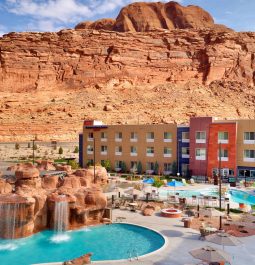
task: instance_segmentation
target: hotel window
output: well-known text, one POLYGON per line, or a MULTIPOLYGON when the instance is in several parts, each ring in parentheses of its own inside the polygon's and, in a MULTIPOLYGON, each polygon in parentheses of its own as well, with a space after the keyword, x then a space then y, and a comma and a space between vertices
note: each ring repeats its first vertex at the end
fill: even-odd
POLYGON ((137 147, 135 146, 131 146, 130 151, 130 155, 133 156, 137 156, 137 147))
POLYGON ((170 132, 164 132, 164 142, 172 142, 172 133, 170 132))
POLYGON ((171 157, 172 155, 172 149, 168 147, 164 147, 164 157, 171 157))
POLYGON ((115 141, 117 142, 121 142, 122 140, 122 132, 118 132, 116 133, 115 134, 115 141))
POLYGON ((122 167, 122 163, 124 162, 121 161, 115 161, 115 171, 121 171, 122 167))
POLYGON ((185 142, 183 143, 188 142, 189 142, 189 132, 182 132, 182 142, 185 142))
POLYGON ((196 151, 196 160, 206 160, 206 149, 204 148, 197 148, 196 151))
POLYGON ((137 142, 138 138, 138 136, 136 132, 131 132, 130 139, 131 142, 137 142))
POLYGON ((105 132, 101 132, 101 141, 107 141, 107 133, 105 132))
POLYGON ((182 147, 181 151, 182 153, 182 158, 189 158, 189 147, 182 147))
POLYGON ((101 155, 107 155, 107 146, 101 146, 101 155))
POLYGON ((138 172, 137 171, 138 162, 136 161, 131 161, 130 166, 130 171, 136 173, 134 172, 138 172))
POLYGON ((255 162, 255 150, 244 150, 244 162, 255 162))
POLYGON ((122 146, 116 146, 115 149, 115 155, 122 155, 122 146))
POLYGON ((154 155, 154 147, 147 147, 146 150, 146 155, 149 157, 153 157, 154 155))
POLYGON ((93 146, 92 145, 88 145, 87 148, 87 154, 93 154, 93 146))
POLYGON ((165 174, 167 175, 172 174, 172 164, 170 163, 164 163, 164 174, 165 174))
POLYGON ((206 143, 206 132, 204 131, 197 131, 196 134, 196 143, 206 143))
POLYGON ((88 159, 87 161, 87 165, 88 167, 94 165, 94 163, 93 159, 88 159))
POLYGON ((228 161, 228 150, 226 149, 221 149, 220 155, 219 153, 219 149, 218 152, 218 161, 220 156, 221 157, 221 161, 228 161))
POLYGON ((146 138, 147 142, 154 142, 154 132, 150 132, 146 133, 146 138))
POLYGON ((229 136, 228 132, 218 132, 218 143, 223 143, 224 144, 228 143, 229 136))
POLYGON ((255 144, 255 132, 244 132, 244 144, 255 144))
POLYGON ((89 141, 93 141, 94 137, 93 132, 89 132, 88 135, 87 141, 88 140, 89 141))
POLYGON ((146 172, 151 174, 152 172, 153 174, 154 168, 154 163, 152 162, 147 162, 146 165, 146 172))

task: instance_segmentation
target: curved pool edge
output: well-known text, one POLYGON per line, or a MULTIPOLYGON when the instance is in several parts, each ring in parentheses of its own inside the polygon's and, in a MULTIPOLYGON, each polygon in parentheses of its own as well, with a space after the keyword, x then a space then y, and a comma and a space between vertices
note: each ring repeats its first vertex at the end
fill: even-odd
MULTIPOLYGON (((142 255, 138 256, 138 260, 142 258, 146 258, 153 255, 158 253, 162 251, 169 245, 169 241, 168 238, 158 231, 152 228, 146 226, 133 223, 129 222, 114 222, 114 224, 127 224, 144 228, 152 231, 160 235, 164 240, 164 244, 158 249, 149 253, 142 255)), ((122 262, 127 261, 131 261, 128 259, 119 259, 117 260, 111 260, 95 261, 91 261, 91 263, 96 264, 105 264, 109 262, 114 263, 122 262)), ((134 260, 136 260, 136 258, 132 258, 132 262, 134 260)), ((36 264, 34 265, 38 265, 40 264, 36 264)), ((52 263, 51 265, 53 265, 52 263)))
MULTIPOLYGON (((115 222, 112 224, 126 224, 144 228, 152 231, 158 234, 164 239, 164 243, 160 248, 156 250, 140 256, 138 256, 138 260, 142 258, 146 258, 153 255, 158 253, 162 251, 168 246, 169 242, 168 238, 158 231, 149 227, 129 222, 115 222)), ((123 262, 126 261, 131 261, 128 259, 120 259, 116 260, 109 260, 95 261, 91 261, 91 264, 106 264, 110 262, 113 263, 123 262)), ((64 260, 63 262, 41 263, 31 264, 32 265, 62 265, 64 264, 64 260)), ((132 258, 132 260, 133 262, 133 259, 136 260, 136 258, 132 258)), ((84 255, 86 254, 85 252, 84 255)))

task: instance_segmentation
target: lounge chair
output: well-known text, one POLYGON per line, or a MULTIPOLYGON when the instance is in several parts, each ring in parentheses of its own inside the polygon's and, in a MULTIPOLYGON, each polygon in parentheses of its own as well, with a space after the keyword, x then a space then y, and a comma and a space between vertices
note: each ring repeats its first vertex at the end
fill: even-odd
POLYGON ((186 181, 186 179, 182 178, 182 182, 184 186, 188 186, 189 185, 186 181))

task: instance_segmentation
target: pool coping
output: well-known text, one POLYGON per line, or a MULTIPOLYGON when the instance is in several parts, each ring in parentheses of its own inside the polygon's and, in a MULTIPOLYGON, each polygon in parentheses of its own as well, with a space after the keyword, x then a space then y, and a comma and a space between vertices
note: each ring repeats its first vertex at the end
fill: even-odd
MULTIPOLYGON (((135 257, 134 257, 130 260, 129 258, 127 259, 109 260, 95 261, 91 261, 91 264, 105 264, 110 262, 112 263, 116 263, 125 261, 129 261, 129 262, 134 260, 138 260, 142 258, 146 258, 162 251, 169 245, 169 241, 168 238, 158 231, 149 227, 129 222, 115 222, 111 224, 127 224, 144 228, 152 231, 160 235, 164 240, 164 244, 158 249, 149 253, 139 256, 138 255, 138 259, 135 257)), ((65 261, 61 262, 57 262, 43 263, 30 264, 33 265, 63 265, 65 261)), ((86 254, 85 252, 84 255, 86 254)))

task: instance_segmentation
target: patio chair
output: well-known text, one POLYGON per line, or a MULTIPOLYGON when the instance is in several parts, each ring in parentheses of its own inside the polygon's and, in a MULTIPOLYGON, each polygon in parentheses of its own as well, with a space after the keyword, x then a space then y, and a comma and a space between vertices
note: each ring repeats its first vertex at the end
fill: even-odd
POLYGON ((122 210, 127 210, 128 208, 128 202, 125 200, 124 200, 122 205, 120 205, 119 209, 122 210))
POLYGON ((186 181, 186 179, 182 178, 182 182, 184 186, 188 186, 189 185, 186 181))

